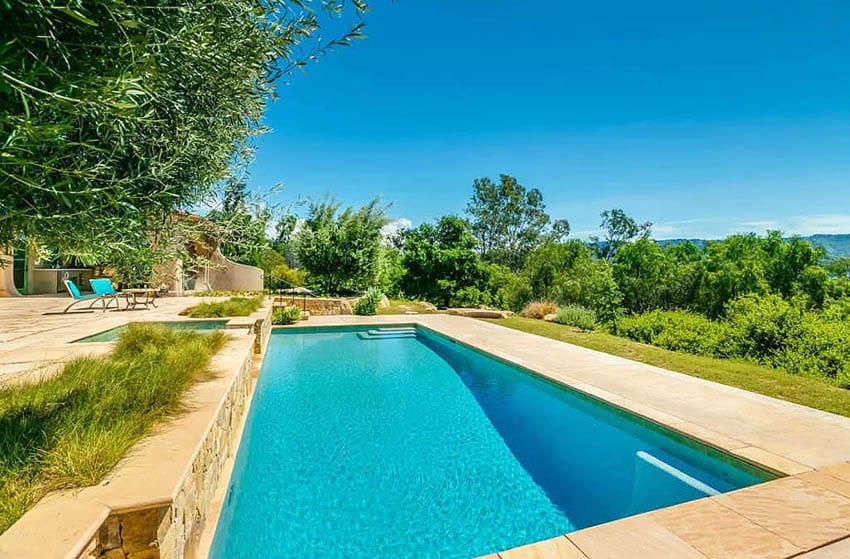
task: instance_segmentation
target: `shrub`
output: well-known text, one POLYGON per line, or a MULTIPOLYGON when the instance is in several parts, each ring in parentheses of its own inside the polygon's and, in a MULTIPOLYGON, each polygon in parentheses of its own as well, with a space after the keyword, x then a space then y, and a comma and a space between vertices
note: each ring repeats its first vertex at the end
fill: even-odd
POLYGON ((825 377, 834 383, 844 388, 850 388, 850 322, 843 320, 835 320, 813 312, 809 312, 802 316, 800 334, 787 340, 784 349, 771 357, 771 364, 790 372, 825 377))
POLYGON ((596 329, 597 325, 596 313, 592 310, 583 307, 579 305, 568 305, 558 309, 556 313, 555 322, 561 324, 575 327, 585 331, 592 331, 596 329))
POLYGON ((262 296, 264 294, 259 291, 235 290, 209 290, 205 291, 198 291, 194 293, 194 297, 235 297, 246 298, 262 296))
POLYGON ((547 315, 556 313, 557 309, 556 303, 549 301, 534 301, 527 304, 520 313, 520 315, 527 318, 542 319, 547 315))
POLYGON ((271 285, 277 286, 278 284, 285 283, 284 287, 293 286, 303 286, 306 282, 305 273, 299 269, 291 268, 284 263, 281 263, 273 267, 268 275, 268 280, 271 285))
POLYGON ((456 307, 463 307, 467 308, 474 307, 478 307, 482 305, 488 305, 490 302, 490 298, 489 293, 483 292, 476 287, 472 286, 460 289, 452 295, 449 301, 449 306, 456 307))
POLYGON ((380 289, 373 287, 368 289, 366 293, 356 302, 353 308, 353 314, 358 315, 371 316, 377 314, 377 307, 383 295, 380 289))
POLYGON ((640 342, 654 345, 675 351, 681 351, 694 354, 717 357, 733 357, 734 349, 730 336, 730 330, 725 324, 713 321, 701 315, 685 311, 665 311, 657 310, 648 313, 626 317, 618 321, 618 334, 640 342))
POLYGON ((248 298, 244 297, 233 297, 226 301, 211 303, 203 303, 196 305, 184 310, 179 314, 194 318, 215 318, 226 317, 247 316, 256 311, 262 303, 263 298, 262 294, 257 296, 248 298))
POLYGON ((288 325, 297 322, 301 317, 301 308, 291 305, 289 306, 275 308, 272 314, 271 320, 274 325, 288 325))
POLYGON ((773 356, 784 352, 788 341, 801 335, 803 313, 801 309, 784 300, 779 295, 748 295, 737 299, 729 303, 726 308, 726 319, 732 331, 731 335, 737 345, 736 353, 741 356, 769 363, 773 362, 773 356))

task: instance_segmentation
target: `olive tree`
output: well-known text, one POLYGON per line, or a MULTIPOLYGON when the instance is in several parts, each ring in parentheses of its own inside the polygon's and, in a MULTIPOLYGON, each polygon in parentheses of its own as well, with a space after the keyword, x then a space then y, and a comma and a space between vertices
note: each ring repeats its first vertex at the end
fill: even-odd
POLYGON ((316 3, 332 15, 366 10, 363 0, 222 0, 155 2, 128 0, 72 0, 56 3, 45 0, 9 0, 0 4, 0 163, 0 247, 13 245, 23 238, 44 240, 60 252, 100 258, 108 252, 140 245, 144 238, 128 238, 128 232, 144 232, 167 221, 167 214, 203 201, 228 175, 229 169, 250 157, 250 138, 264 130, 260 122, 266 104, 273 97, 275 80, 328 50, 361 37, 361 23, 337 40, 317 42, 322 11, 310 7, 316 3))

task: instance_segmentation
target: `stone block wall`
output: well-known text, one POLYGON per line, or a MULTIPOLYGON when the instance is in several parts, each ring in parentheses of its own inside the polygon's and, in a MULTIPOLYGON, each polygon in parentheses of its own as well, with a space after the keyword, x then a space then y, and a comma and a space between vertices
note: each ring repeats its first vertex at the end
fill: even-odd
POLYGON ((343 298, 308 298, 304 299, 297 297, 294 300, 289 297, 279 297, 275 299, 275 306, 292 305, 307 311, 313 316, 344 315, 352 315, 352 310, 351 300, 343 298))
MULTIPOLYGON (((187 474, 170 504, 111 514, 79 559, 191 559, 210 510, 213 498, 220 482, 224 463, 238 444, 236 437, 251 396, 253 386, 251 357, 247 355, 230 387, 224 402, 207 432, 187 474)), ((257 320, 255 350, 263 351, 271 329, 270 320, 257 320)))

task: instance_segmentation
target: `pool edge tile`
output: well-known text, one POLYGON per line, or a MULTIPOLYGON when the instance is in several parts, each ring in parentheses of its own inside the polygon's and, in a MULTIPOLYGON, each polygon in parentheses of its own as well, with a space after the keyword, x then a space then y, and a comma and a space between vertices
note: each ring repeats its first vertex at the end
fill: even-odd
POLYGON ((723 559, 729 557, 740 559, 781 559, 806 551, 784 538, 762 527, 734 511, 710 499, 704 498, 649 513, 651 517, 710 559, 723 559))
POLYGON ((589 559, 598 559, 634 557, 643 557, 657 559, 709 559, 704 555, 673 532, 652 518, 650 512, 639 515, 588 528, 567 534, 567 538, 589 559))
POLYGON ((712 497, 713 501, 743 516, 754 523, 783 538, 805 551, 827 544, 850 535, 850 499, 821 486, 807 481, 799 476, 790 476, 712 497))
POLYGON ((758 465, 767 470, 776 472, 784 476, 791 476, 815 470, 811 467, 791 460, 755 446, 746 446, 729 451, 734 455, 744 460, 758 465))
POLYGON ((541 541, 497 553, 499 559, 587 559, 586 555, 565 536, 561 536, 541 541))

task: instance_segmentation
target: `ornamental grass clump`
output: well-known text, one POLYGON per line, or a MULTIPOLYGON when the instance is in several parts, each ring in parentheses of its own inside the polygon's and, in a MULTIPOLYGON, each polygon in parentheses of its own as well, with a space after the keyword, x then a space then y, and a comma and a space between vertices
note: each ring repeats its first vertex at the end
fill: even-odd
POLYGON ((377 314, 378 305, 383 295, 382 291, 379 288, 373 287, 368 289, 366 293, 356 302, 353 308, 353 313, 356 315, 372 316, 377 314))
POLYGON ((113 353, 105 357, 82 357, 67 363, 59 375, 37 383, 0 389, 0 533, 7 528, 48 492, 59 489, 89 486, 99 483, 135 443, 150 432, 155 425, 181 411, 183 396, 188 388, 206 377, 210 358, 225 344, 226 336, 220 332, 205 334, 183 330, 171 330, 160 324, 130 324, 127 331, 122 334, 113 353))
POLYGON ((534 301, 529 303, 520 311, 520 315, 527 318, 542 319, 548 315, 556 313, 557 309, 556 303, 551 301, 534 301))
POLYGON ((232 297, 228 300, 224 301, 209 303, 203 303, 190 307, 180 314, 192 318, 214 318, 247 316, 256 311, 262 304, 263 296, 259 295, 254 297, 232 297))

